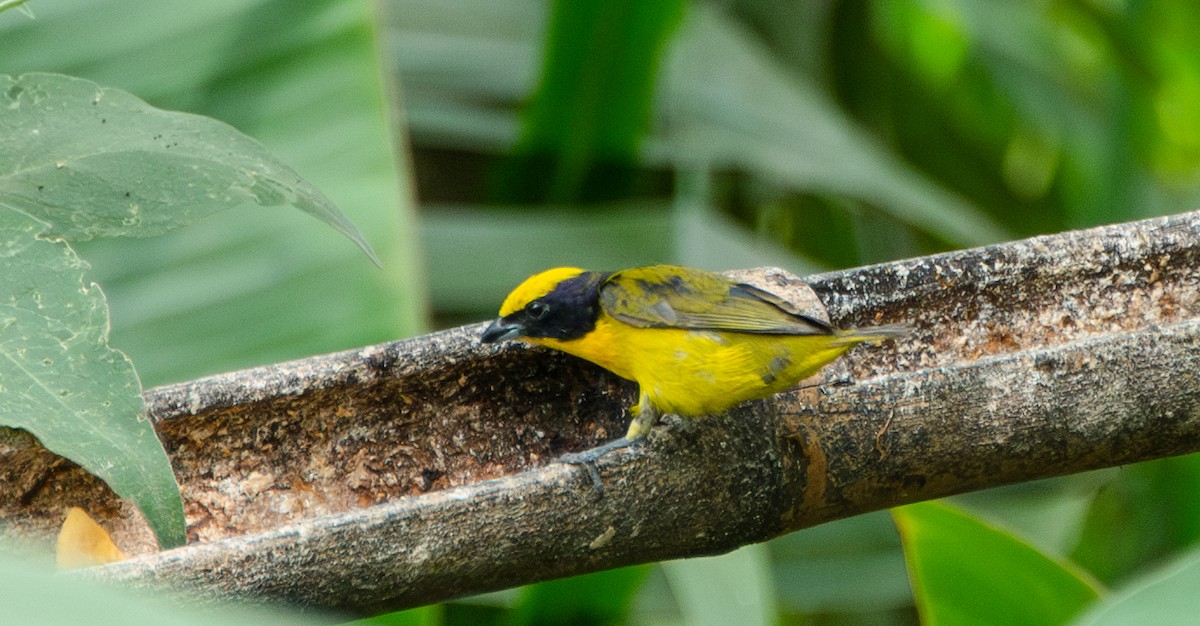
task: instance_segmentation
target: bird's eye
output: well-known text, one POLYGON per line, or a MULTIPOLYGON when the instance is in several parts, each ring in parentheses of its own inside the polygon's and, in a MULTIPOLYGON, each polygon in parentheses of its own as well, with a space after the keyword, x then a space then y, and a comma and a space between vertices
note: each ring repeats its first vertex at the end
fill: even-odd
POLYGON ((549 311, 549 307, 545 303, 535 301, 527 305, 525 309, 528 315, 534 319, 543 319, 549 311))

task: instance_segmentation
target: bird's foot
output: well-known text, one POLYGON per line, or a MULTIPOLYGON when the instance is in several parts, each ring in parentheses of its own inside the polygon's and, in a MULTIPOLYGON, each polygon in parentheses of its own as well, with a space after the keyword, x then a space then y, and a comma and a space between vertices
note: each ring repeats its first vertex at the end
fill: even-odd
POLYGON ((603 493, 603 486, 596 462, 604 455, 616 450, 639 444, 641 439, 633 440, 623 437, 583 451, 565 454, 559 457, 557 461, 566 464, 580 466, 586 470, 594 486, 598 492, 603 493))

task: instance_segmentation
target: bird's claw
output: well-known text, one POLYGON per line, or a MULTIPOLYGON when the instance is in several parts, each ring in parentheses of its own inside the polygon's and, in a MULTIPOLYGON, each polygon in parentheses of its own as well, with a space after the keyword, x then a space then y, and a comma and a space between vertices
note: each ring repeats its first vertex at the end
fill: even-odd
POLYGON ((604 455, 615 450, 631 446, 635 441, 623 437, 601 445, 579 452, 565 454, 559 457, 557 461, 566 464, 580 466, 586 470, 594 487, 599 493, 603 494, 603 486, 596 462, 604 455))

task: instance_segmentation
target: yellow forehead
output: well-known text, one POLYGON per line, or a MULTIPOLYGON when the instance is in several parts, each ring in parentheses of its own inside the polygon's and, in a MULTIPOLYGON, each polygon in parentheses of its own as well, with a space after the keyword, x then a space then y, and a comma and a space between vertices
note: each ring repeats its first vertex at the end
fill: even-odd
POLYGON ((505 300, 499 312, 502 317, 523 308, 530 302, 545 295, 551 291, 562 281, 580 274, 586 270, 570 267, 560 267, 541 272, 528 278, 510 293, 505 300))

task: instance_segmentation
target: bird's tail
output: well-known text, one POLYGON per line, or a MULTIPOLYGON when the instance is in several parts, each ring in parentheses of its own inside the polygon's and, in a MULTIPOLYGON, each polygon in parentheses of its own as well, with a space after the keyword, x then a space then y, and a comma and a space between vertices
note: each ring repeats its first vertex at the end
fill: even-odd
POLYGON ((912 330, 912 325, 904 323, 898 323, 864 328, 842 330, 837 332, 838 343, 851 345, 861 343, 878 343, 888 339, 903 337, 909 334, 912 330))

